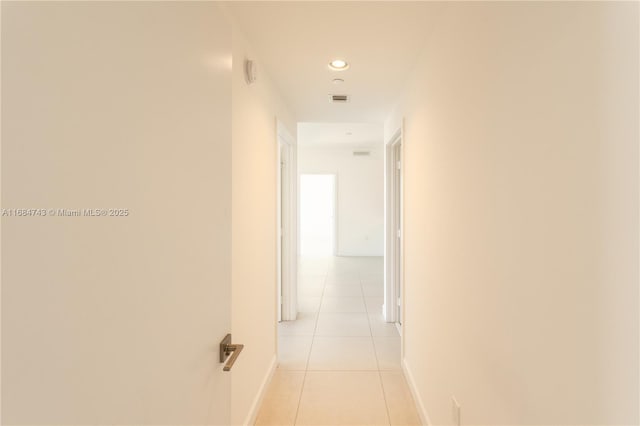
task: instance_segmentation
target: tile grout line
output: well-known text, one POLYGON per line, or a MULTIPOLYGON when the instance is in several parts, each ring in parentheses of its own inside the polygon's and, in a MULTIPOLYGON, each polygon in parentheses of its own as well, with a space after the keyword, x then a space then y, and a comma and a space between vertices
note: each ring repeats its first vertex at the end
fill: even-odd
POLYGON ((385 407, 387 416, 388 424, 391 425, 391 418, 388 404, 385 392, 384 385, 380 368, 380 364, 378 358, 375 342, 373 335, 371 324, 371 320, 369 314, 368 308, 366 304, 366 299, 364 293, 364 289, 362 283, 362 279, 360 279, 361 289, 362 295, 365 302, 365 309, 367 317, 367 321, 369 326, 369 330, 371 335, 371 340, 373 347, 374 351, 374 355, 376 359, 377 370, 382 392, 383 399, 385 403, 385 407))
POLYGON ((320 297, 320 304, 316 313, 315 324, 313 330, 312 338, 310 348, 308 353, 304 371, 303 379, 296 409, 293 426, 295 426, 297 423, 301 400, 305 385, 306 381, 311 354, 313 349, 313 345, 315 340, 320 311, 322 306, 328 273, 328 265, 325 273, 325 277, 323 282, 323 286, 322 293, 320 297))
MULTIPOLYGON (((311 344, 306 360, 301 388, 298 398, 294 420, 294 424, 298 424, 299 411, 301 406, 302 394, 306 385, 306 379, 309 371, 320 372, 327 372, 332 371, 343 372, 347 371, 358 372, 365 372, 365 370, 344 370, 340 369, 336 370, 318 370, 310 369, 310 361, 316 339, 320 337, 341 337, 350 338, 359 336, 318 336, 317 331, 319 323, 319 316, 321 312, 324 301, 324 297, 327 296, 326 288, 329 282, 329 277, 332 267, 327 265, 320 297, 320 302, 315 313, 316 317, 313 326, 311 337, 311 344)), ((371 372, 378 371, 378 377, 380 382, 387 415, 387 424, 391 425, 391 420, 389 412, 389 405, 386 397, 384 384, 380 368, 380 363, 377 352, 374 337, 371 317, 365 294, 363 282, 362 269, 358 270, 358 284, 360 287, 360 294, 365 307, 364 312, 366 316, 369 334, 361 337, 364 338, 368 337, 372 343, 376 365, 376 369, 366 371, 371 372)))

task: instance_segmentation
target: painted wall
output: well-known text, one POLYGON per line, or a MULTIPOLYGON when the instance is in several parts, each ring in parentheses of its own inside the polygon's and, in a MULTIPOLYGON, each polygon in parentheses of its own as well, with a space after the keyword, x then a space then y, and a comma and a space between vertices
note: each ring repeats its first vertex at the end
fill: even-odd
POLYGON ((200 424, 228 422, 230 378, 218 362, 216 346, 230 327, 231 229, 231 29, 214 3, 6 2, 2 6, 2 208, 74 209, 121 208, 130 210, 127 217, 2 217, 2 424, 200 424))
POLYGON ((251 49, 239 28, 233 27, 233 82, 232 131, 233 137, 232 160, 232 329, 234 341, 247 345, 232 371, 232 424, 253 423, 249 417, 257 408, 258 398, 267 375, 275 365, 277 336, 276 275, 276 235, 277 137, 276 116, 295 137, 295 121, 270 81, 260 61, 251 49), (244 80, 243 63, 247 57, 257 61, 258 69, 258 81, 248 86, 244 80))
POLYGON ((383 256, 384 250, 384 153, 382 145, 352 146, 306 146, 300 145, 298 149, 298 174, 313 173, 337 174, 337 255, 342 256, 383 256), (370 150, 370 156, 353 156, 353 150, 370 150))
POLYGON ((463 424, 638 424, 638 331, 638 92, 638 3, 466 3, 449 7, 433 30, 403 99, 386 125, 386 134, 392 134, 405 116, 405 282, 404 363, 432 424, 452 424, 451 395, 461 403, 463 424))

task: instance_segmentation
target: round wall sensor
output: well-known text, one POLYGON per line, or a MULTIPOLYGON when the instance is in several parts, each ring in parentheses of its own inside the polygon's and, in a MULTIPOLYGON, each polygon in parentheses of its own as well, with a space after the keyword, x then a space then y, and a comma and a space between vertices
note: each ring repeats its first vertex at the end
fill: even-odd
POLYGON ((255 82, 257 78, 257 66, 255 62, 247 59, 244 64, 245 78, 247 84, 251 84, 255 82))

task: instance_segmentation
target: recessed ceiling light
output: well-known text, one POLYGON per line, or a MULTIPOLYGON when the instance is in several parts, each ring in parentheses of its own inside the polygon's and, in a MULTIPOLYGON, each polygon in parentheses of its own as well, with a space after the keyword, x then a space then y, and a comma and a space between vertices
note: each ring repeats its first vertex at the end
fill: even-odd
POLYGON ((340 71, 345 70, 349 68, 349 64, 344 60, 340 59, 333 59, 329 64, 329 68, 336 71, 340 71))
POLYGON ((340 84, 344 83, 344 80, 339 78, 336 78, 331 81, 335 84, 340 84))

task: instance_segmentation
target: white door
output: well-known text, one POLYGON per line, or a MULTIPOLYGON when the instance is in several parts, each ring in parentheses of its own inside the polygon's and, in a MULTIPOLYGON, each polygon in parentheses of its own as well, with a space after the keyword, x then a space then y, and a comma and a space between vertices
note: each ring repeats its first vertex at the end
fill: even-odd
POLYGON ((2 2, 2 209, 43 209, 46 215, 2 217, 2 421, 7 424, 230 424, 230 376, 219 361, 219 343, 230 330, 231 168, 231 28, 216 4, 209 2, 2 2), (89 215, 88 209, 100 210, 99 216, 89 215))

